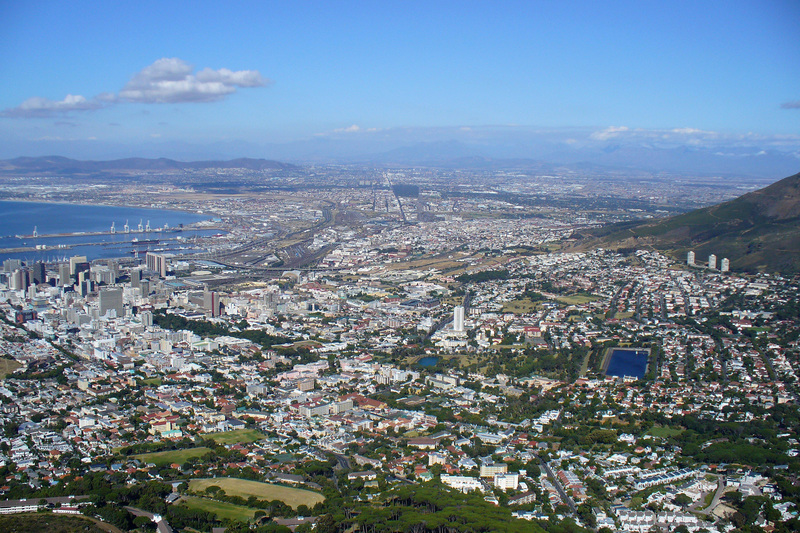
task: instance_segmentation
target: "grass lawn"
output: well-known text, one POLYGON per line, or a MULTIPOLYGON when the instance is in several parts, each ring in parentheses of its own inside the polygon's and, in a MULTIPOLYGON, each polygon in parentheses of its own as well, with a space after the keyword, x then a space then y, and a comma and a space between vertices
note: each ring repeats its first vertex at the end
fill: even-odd
POLYGON ((264 434, 254 429, 244 429, 225 432, 213 433, 204 435, 205 438, 210 438, 220 445, 224 445, 240 443, 249 443, 258 441, 266 437, 264 434))
POLYGON ((133 457, 145 463, 153 463, 159 466, 168 465, 173 463, 182 464, 189 458, 200 457, 211 451, 208 447, 196 447, 185 449, 157 452, 134 455, 133 457))
POLYGON ((317 341, 309 340, 302 340, 304 341, 299 341, 293 344, 293 347, 297 348, 306 347, 317 347, 321 346, 321 343, 317 341))
POLYGON ((562 303, 569 305, 579 305, 587 303, 598 300, 599 297, 592 295, 578 294, 573 295, 565 296, 560 296, 555 299, 562 303))
POLYGON ((504 303, 502 311, 507 313, 522 314, 532 313, 540 308, 540 302, 534 302, 528 298, 519 299, 504 303))
POLYGON ((250 508, 229 503, 216 501, 204 498, 190 496, 186 496, 181 499, 179 505, 184 505, 191 509, 206 511, 214 514, 221 519, 230 519, 240 521, 248 521, 252 519, 257 509, 250 508))
POLYGON ((223 489, 227 495, 247 498, 252 495, 262 500, 280 500, 295 509, 302 504, 312 507, 317 503, 324 501, 324 496, 313 491, 235 478, 212 478, 208 479, 194 479, 189 482, 189 490, 196 492, 203 492, 208 486, 217 486, 223 489))
POLYGON ((13 359, 4 358, 0 358, 0 379, 4 378, 8 375, 14 372, 18 368, 22 367, 22 364, 13 359))
POLYGON ((672 436, 676 436, 681 434, 685 430, 662 426, 655 426, 649 430, 648 434, 658 437, 668 438, 672 436))
POLYGON ((160 378, 151 378, 142 380, 142 385, 156 386, 156 387, 161 385, 162 383, 162 379, 160 378))

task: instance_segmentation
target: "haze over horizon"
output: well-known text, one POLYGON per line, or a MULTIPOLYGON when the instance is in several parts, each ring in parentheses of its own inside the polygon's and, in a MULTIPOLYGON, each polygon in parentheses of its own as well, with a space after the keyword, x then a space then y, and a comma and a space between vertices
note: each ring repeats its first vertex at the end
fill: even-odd
MULTIPOLYGON (((735 168, 737 159, 750 158, 747 169, 765 160, 763 174, 789 172, 800 164, 800 3, 775 0, 767 2, 641 4, 634 2, 560 4, 511 2, 494 5, 475 3, 332 4, 239 3, 232 7, 209 2, 112 4, 10 3, 0 7, 0 73, 7 82, 0 96, 0 158, 57 154, 86 160, 138 156, 182 159, 260 157, 299 161, 395 159, 416 160, 468 157, 542 158, 554 162, 592 161, 602 165, 651 158, 654 150, 668 151, 673 159, 698 150, 713 160, 708 169, 735 168)), ((674 168, 691 168, 691 157, 674 168)))

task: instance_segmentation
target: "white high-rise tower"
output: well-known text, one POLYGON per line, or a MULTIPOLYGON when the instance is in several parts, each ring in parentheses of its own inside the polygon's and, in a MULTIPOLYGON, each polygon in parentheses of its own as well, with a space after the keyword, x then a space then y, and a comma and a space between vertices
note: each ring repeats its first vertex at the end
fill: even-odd
POLYGON ((689 251, 687 255, 687 265, 691 266, 695 266, 695 254, 693 251, 689 251))
POLYGON ((722 258, 720 268, 721 272, 729 272, 730 268, 730 262, 728 258, 722 258))
POLYGON ((453 330, 457 332, 464 332, 464 306, 457 306, 454 308, 453 319, 453 330))
POLYGON ((717 263, 717 259, 716 255, 712 254, 710 254, 708 260, 708 268, 711 269, 716 269, 717 263))

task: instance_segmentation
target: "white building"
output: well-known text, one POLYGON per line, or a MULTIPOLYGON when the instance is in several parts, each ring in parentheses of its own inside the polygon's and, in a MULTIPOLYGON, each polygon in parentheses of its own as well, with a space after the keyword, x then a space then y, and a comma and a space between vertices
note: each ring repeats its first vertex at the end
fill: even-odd
POLYGON ((483 485, 479 479, 465 476, 453 476, 445 474, 441 474, 441 482, 448 486, 464 493, 468 493, 474 490, 478 490, 482 492, 485 490, 483 485))
POLYGON ((716 269, 717 265, 717 259, 716 255, 712 254, 710 254, 708 260, 708 268, 711 269, 716 269))
POLYGON ((464 332, 464 306, 455 306, 454 310, 453 330, 457 332, 464 332))
POLYGON ((516 490, 519 485, 519 473, 515 472, 508 473, 500 474, 495 474, 493 481, 494 486, 502 490, 516 490))

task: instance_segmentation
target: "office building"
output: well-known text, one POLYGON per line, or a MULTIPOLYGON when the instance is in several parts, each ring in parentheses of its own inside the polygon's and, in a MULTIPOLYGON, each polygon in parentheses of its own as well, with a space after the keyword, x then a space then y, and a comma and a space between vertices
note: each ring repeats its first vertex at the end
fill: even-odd
POLYGON ((70 272, 70 265, 67 263, 60 263, 58 266, 59 285, 63 287, 64 286, 68 286, 73 284, 73 278, 70 272))
POLYGON ((146 257, 146 265, 147 269, 156 272, 161 277, 165 277, 167 270, 167 258, 163 255, 150 252, 147 252, 146 257))
POLYGON ((215 317, 219 316, 220 312, 220 303, 219 294, 214 291, 210 291, 207 286, 205 286, 203 296, 203 306, 206 311, 210 313, 210 316, 215 317))
POLYGON ((150 311, 142 311, 140 314, 141 321, 142 325, 147 326, 152 326, 153 324, 153 313, 150 311))
POLYGON ((142 268, 135 268, 130 271, 130 279, 131 287, 138 288, 142 279, 142 268))
POLYGON ((108 312, 113 310, 117 317, 124 317, 123 296, 123 290, 120 288, 104 288, 99 293, 99 306, 100 316, 105 316, 108 312))
POLYGON ((30 284, 29 279, 29 274, 27 270, 21 268, 13 271, 10 277, 9 284, 10 289, 15 290, 26 290, 30 284))
POLYGON ((87 256, 74 256, 69 258, 69 266, 70 268, 69 273, 73 276, 77 274, 77 265, 87 263, 87 256))
POLYGON ((36 262, 32 267, 31 271, 32 281, 35 284, 42 284, 47 282, 46 276, 46 272, 44 263, 40 262, 36 262))
POLYGON ((18 269, 22 268, 22 261, 17 259, 8 259, 3 262, 3 272, 11 273, 18 269))

